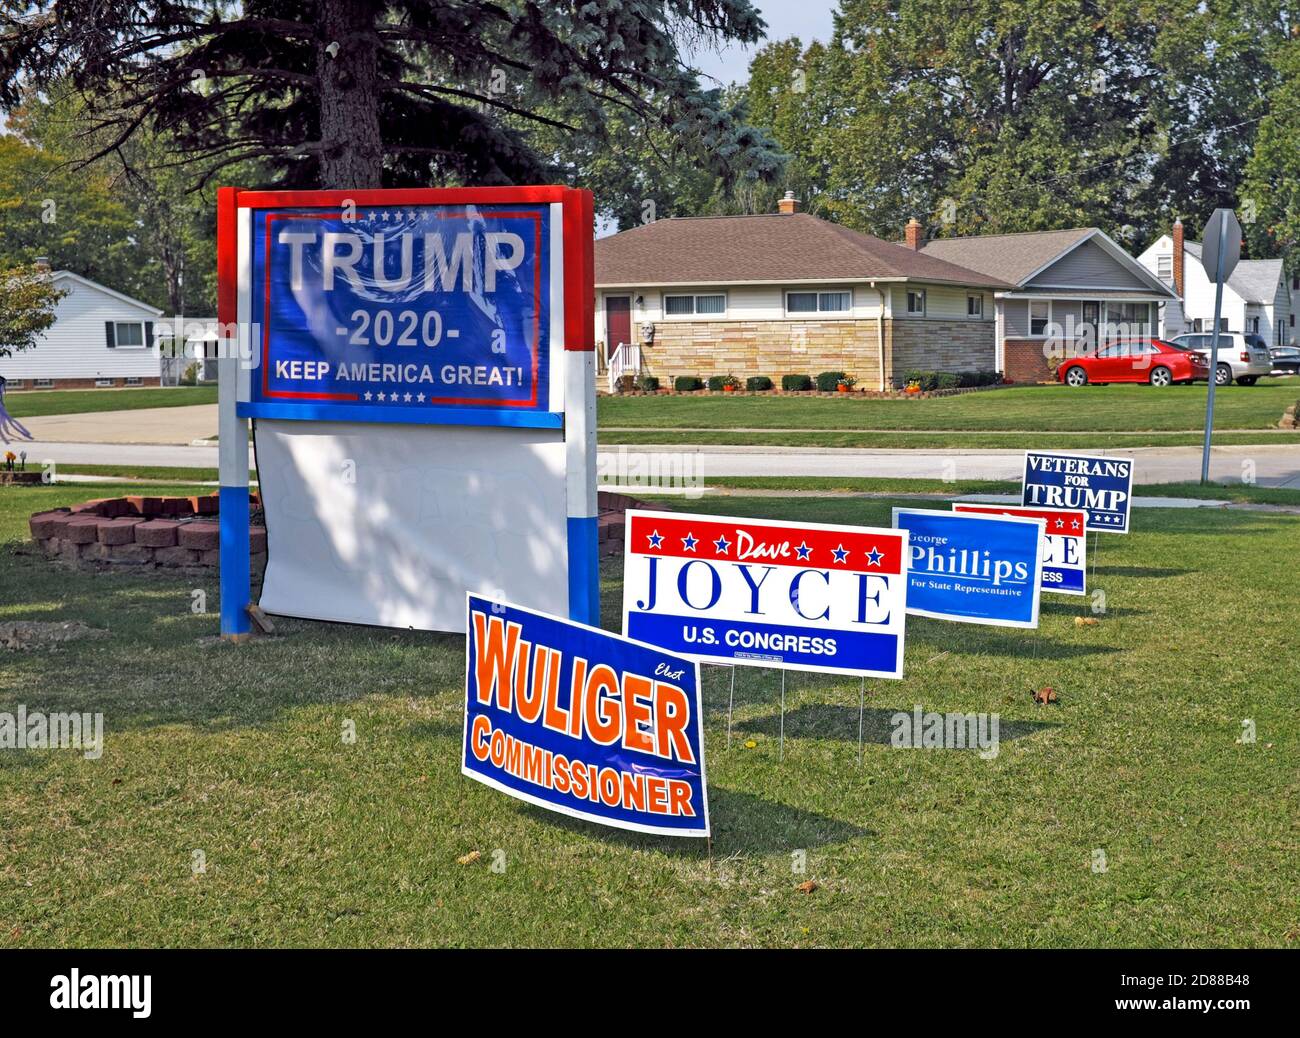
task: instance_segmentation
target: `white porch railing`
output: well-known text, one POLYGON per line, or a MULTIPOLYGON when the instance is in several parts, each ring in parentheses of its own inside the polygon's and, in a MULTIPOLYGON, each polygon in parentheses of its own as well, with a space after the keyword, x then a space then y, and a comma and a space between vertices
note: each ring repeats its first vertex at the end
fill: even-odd
POLYGON ((629 343, 621 343, 612 352, 609 357, 607 371, 609 393, 616 393, 620 378, 626 375, 638 376, 640 372, 641 364, 641 350, 639 344, 629 343))

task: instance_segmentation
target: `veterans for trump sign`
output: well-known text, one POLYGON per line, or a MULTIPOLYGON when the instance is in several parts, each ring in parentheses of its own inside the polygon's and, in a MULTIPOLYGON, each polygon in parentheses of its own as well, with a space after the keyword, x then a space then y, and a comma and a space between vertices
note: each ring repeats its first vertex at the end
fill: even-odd
POLYGON ((1042 591, 1076 595, 1086 595, 1086 513, 1079 510, 1036 509, 1007 506, 953 503, 954 512, 985 514, 997 514, 1043 519, 1045 526, 1045 537, 1041 584, 1042 591))
POLYGON ((466 691, 462 770, 469 777, 527 802, 578 818, 640 832, 684 836, 709 836, 698 663, 608 632, 471 594, 467 596, 466 691))
POLYGON ((893 508, 893 525, 907 533, 909 555, 907 613, 964 622, 1013 627, 1037 627, 1045 522, 1040 518, 955 513, 933 510, 893 508))
POLYGON ((703 661, 890 678, 902 677, 907 563, 905 534, 883 529, 631 510, 626 513, 623 619, 624 634, 703 661))
POLYGON ((1036 508, 1081 509, 1087 513, 1087 529, 1119 533, 1128 533, 1133 465, 1132 459, 1027 450, 1024 464, 1022 505, 1036 508))

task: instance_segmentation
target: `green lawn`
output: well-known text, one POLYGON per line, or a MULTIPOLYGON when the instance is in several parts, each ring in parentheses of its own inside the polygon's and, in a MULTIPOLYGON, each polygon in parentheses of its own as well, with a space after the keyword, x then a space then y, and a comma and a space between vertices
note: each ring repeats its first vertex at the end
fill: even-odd
POLYGON ((215 403, 217 399, 216 386, 206 387, 145 388, 131 389, 23 391, 12 391, 6 394, 5 406, 14 417, 19 418, 40 416, 194 405, 215 403))
MULTIPOLYGON (((1138 509, 1131 535, 1104 537, 1096 575, 1110 608, 1097 626, 1076 626, 1081 601, 1051 596, 1037 633, 910 619, 904 681, 870 683, 863 763, 856 765, 857 682, 794 674, 787 683, 785 762, 777 762, 779 678, 772 672, 743 669, 737 678, 736 743, 725 749, 726 671, 706 669, 707 749, 714 846, 608 831, 525 806, 459 775, 463 677, 463 638, 281 620, 279 636, 239 648, 211 643, 217 617, 191 613, 192 589, 203 587, 216 610, 216 581, 142 574, 70 575, 10 546, 0 550, 0 619, 80 620, 111 632, 104 639, 21 653, 0 649, 0 708, 104 711, 107 747, 97 762, 70 751, 3 751, 0 764, 0 942, 4 945, 762 945, 1294 946, 1300 938, 1295 845, 1300 744, 1295 678, 1300 517, 1270 513, 1138 509), (990 762, 971 752, 891 749, 889 715, 919 702, 928 709, 1000 713, 1002 753, 990 762), (1059 706, 1035 707, 1029 690, 1049 683, 1059 690, 1059 706), (1238 743, 1245 718, 1255 722, 1258 742, 1238 743), (356 744, 340 739, 345 719, 356 722, 356 744), (797 851, 807 853, 807 873, 791 872, 797 851), (1107 872, 1092 872, 1095 851, 1105 852, 1107 872), (499 848, 505 872, 488 868, 499 848), (199 850, 207 871, 191 872, 199 850)), ((742 498, 726 502, 735 514, 888 525, 890 500, 742 498)), ((86 497, 85 487, 0 491, 0 541, 20 537, 32 508, 86 497)), ((617 625, 620 565, 612 560, 602 570, 604 624, 617 625)))
MULTIPOLYGON (((1014 449, 1104 449, 1171 446, 1202 446, 1204 433, 1051 433, 991 433, 812 431, 768 431, 728 430, 712 431, 649 428, 637 430, 600 430, 599 446, 688 445, 734 445, 780 447, 949 450, 1014 449)), ((1215 432, 1213 445, 1300 445, 1300 431, 1215 432)))
MULTIPOLYGON (((943 495, 953 499, 969 494, 1020 494, 1020 481, 970 480, 947 482, 937 479, 905 479, 885 477, 743 477, 721 476, 707 482, 707 489, 813 493, 926 494, 943 495)), ((1159 483, 1135 486, 1134 496, 1192 498, 1290 506, 1300 506, 1300 489, 1268 487, 1239 483, 1215 483, 1204 485, 1194 482, 1159 483)))
MULTIPOLYGON (((598 404, 602 443, 616 428, 657 429, 739 429, 978 432, 1098 432, 1102 431, 1181 432, 1203 429, 1207 389, 1203 386, 1178 386, 1159 391, 1138 384, 1073 388, 1061 386, 1027 386, 920 400, 880 400, 791 396, 603 396, 598 404)), ((1216 392, 1215 426, 1224 430, 1275 428, 1286 408, 1300 399, 1300 379, 1264 379, 1254 387, 1230 386, 1216 392)))

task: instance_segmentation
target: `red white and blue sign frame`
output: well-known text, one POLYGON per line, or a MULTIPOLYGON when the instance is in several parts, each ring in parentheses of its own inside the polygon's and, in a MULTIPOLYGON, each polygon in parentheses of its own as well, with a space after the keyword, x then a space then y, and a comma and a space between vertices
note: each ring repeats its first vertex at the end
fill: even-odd
POLYGON ((218 315, 223 337, 221 403, 222 635, 235 638, 248 634, 248 469, 245 418, 559 429, 565 433, 569 544, 569 609, 572 620, 598 622, 596 554, 593 200, 589 191, 558 186, 304 191, 252 191, 225 187, 218 190, 218 315), (394 358, 422 356, 461 373, 453 387, 415 383, 391 395, 367 382, 383 354, 363 348, 348 371, 363 375, 359 384, 339 386, 340 364, 307 367, 332 340, 354 347, 367 310, 384 302, 372 289, 388 289, 410 269, 413 284, 422 258, 426 281, 406 297, 413 320, 390 316, 415 342, 373 340, 394 358), (334 235, 327 285, 355 288, 366 300, 349 314, 349 295, 331 311, 320 295, 303 303, 305 251, 315 229, 320 228, 323 258, 327 233, 334 235), (381 238, 387 232, 401 245, 395 270, 381 238), (473 348, 485 361, 483 375, 457 351, 473 348), (345 261, 336 265, 338 239, 352 239, 345 261), (459 293, 452 291, 467 262, 472 268, 459 293), (483 356, 486 332, 494 331, 492 356, 483 356), (519 379, 503 385, 501 371, 519 372, 519 379), (466 257, 457 252, 466 234, 471 238, 466 257), (504 289, 500 296, 484 300, 489 287, 504 289), (368 261, 364 243, 375 246, 368 261))

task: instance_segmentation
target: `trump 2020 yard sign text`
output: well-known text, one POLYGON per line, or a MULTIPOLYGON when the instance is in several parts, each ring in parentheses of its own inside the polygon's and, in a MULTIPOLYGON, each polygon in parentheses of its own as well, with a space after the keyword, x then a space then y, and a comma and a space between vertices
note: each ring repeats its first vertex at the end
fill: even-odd
MULTIPOLYGON (((222 189, 218 201, 221 322, 238 330, 238 383, 220 393, 232 406, 220 442, 235 488, 247 474, 236 470, 244 419, 252 419, 269 553, 260 604, 268 613, 424 630, 463 631, 465 592, 509 597, 523 605, 586 621, 597 619, 592 203, 589 191, 546 187, 263 192, 222 189)), ((238 565, 234 543, 222 555, 238 565)))
POLYGON ((895 530, 630 510, 626 513, 623 616, 624 634, 702 661, 889 678, 902 677, 907 570, 906 535, 895 530))

